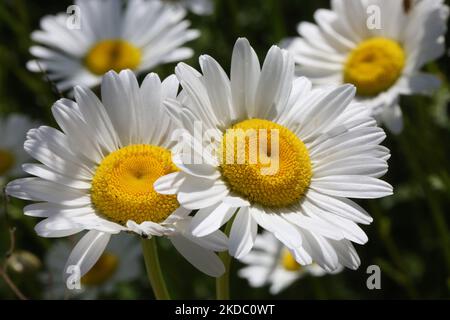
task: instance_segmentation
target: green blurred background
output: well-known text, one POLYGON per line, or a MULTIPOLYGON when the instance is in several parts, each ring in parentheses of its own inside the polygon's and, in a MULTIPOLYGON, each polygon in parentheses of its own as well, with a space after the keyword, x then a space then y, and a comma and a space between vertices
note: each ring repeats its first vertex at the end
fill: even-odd
MULTIPOLYGON (((389 135, 384 143, 392 151, 389 172, 384 178, 394 186, 394 197, 361 203, 374 216, 374 222, 369 226, 363 226, 370 239, 366 245, 356 247, 363 263, 358 271, 347 270, 337 275, 302 279, 274 298, 266 288, 256 289, 249 287, 247 281, 237 277, 236 272, 240 265, 236 262, 232 263, 231 297, 238 299, 362 299, 385 299, 450 298, 450 236, 448 231, 450 222, 450 123, 449 115, 450 87, 450 59, 448 49, 446 55, 437 61, 426 66, 427 70, 439 75, 443 81, 443 87, 431 97, 414 96, 400 99, 405 119, 405 129, 400 136, 389 135), (373 264, 379 265, 382 271, 381 290, 368 290, 366 286, 366 268, 373 264)), ((210 16, 197 16, 189 14, 193 27, 201 30, 201 37, 188 44, 197 53, 188 63, 198 68, 198 54, 210 54, 228 71, 232 48, 238 36, 246 36, 262 60, 269 47, 281 41, 285 36, 296 36, 296 26, 299 21, 312 21, 313 13, 317 8, 330 6, 328 0, 216 0, 214 14, 210 16)), ((0 116, 15 112, 26 114, 42 123, 55 125, 50 113, 50 107, 59 97, 39 74, 32 74, 24 67, 29 58, 30 32, 38 28, 39 20, 43 15, 65 11, 70 1, 1 0, 0 8, 0 116)), ((11 200, 0 207, 0 259, 2 266, 10 244, 8 228, 15 226, 15 251, 26 250, 40 260, 24 264, 25 269, 20 272, 9 269, 7 273, 28 298, 39 299, 44 298, 44 288, 39 275, 45 270, 44 255, 56 240, 38 237, 32 229, 39 219, 22 216, 23 201, 11 200)), ((160 240, 163 271, 173 298, 214 298, 214 279, 202 275, 191 266, 163 240, 160 240)), ((114 292, 99 298, 126 299, 145 299, 154 296, 143 272, 142 277, 130 283, 121 283, 114 292)), ((0 278, 0 298, 14 299, 15 295, 0 278)), ((163 78, 172 73, 175 64, 153 69, 163 78)), ((447 45, 450 40, 447 32, 447 45)))

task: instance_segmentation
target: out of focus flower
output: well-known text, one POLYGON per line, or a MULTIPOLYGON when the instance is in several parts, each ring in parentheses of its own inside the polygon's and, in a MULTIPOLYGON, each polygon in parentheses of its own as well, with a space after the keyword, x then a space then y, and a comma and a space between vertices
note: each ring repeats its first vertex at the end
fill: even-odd
POLYGON ((5 182, 6 178, 20 175, 22 173, 21 166, 23 162, 30 158, 29 157, 24 150, 23 145, 27 131, 36 125, 30 119, 25 116, 17 114, 13 114, 4 118, 0 118, 0 186, 5 182))
POLYGON ((90 271, 81 278, 81 288, 77 289, 69 290, 61 275, 65 272, 64 267, 71 250, 71 248, 68 241, 59 241, 50 248, 45 258, 46 272, 41 278, 45 286, 45 298, 54 299, 62 299, 68 297, 72 297, 88 299, 95 299, 101 294, 106 295, 114 293, 120 283, 130 282, 138 278, 141 274, 142 270, 141 266, 142 260, 140 246, 135 237, 123 233, 115 237, 113 237, 105 250, 90 271))
MULTIPOLYGON (((212 0, 161 0, 171 5, 177 6, 181 6, 187 9, 193 13, 197 15, 208 15, 212 14, 214 10, 214 6, 212 0)), ((156 1, 161 1, 159 0, 153 0, 156 1)))
POLYGON ((357 98, 372 109, 373 115, 396 134, 403 129, 402 112, 398 104, 399 95, 423 94, 428 93, 440 86, 440 80, 433 75, 421 72, 422 67, 428 62, 432 61, 444 54, 445 48, 444 38, 449 10, 442 0, 403 1, 399 0, 332 0, 331 10, 319 9, 314 15, 317 25, 307 22, 301 22, 298 26, 298 31, 301 37, 286 42, 288 50, 292 53, 298 66, 298 74, 310 77, 315 85, 326 85, 350 83, 357 87, 357 98))
POLYGON ((41 268, 42 264, 40 260, 37 256, 30 252, 25 250, 18 250, 13 252, 7 260, 7 268, 18 274, 31 273, 35 272, 41 268))
POLYGON ((182 47, 185 43, 200 36, 197 30, 188 29, 190 25, 189 21, 183 20, 187 11, 181 7, 168 6, 160 1, 130 0, 124 8, 122 0, 79 0, 74 3, 79 10, 74 11, 72 16, 63 13, 53 16, 47 16, 41 19, 41 29, 32 33, 32 39, 40 45, 31 47, 30 52, 36 59, 28 63, 28 67, 31 71, 38 72, 45 71, 50 79, 55 82, 59 90, 71 89, 76 85, 84 85, 90 87, 99 85, 102 75, 111 70, 118 72, 125 69, 130 69, 137 73, 150 70, 161 64, 187 59, 194 54, 190 48, 182 47), (77 14, 80 20, 75 20, 77 14))
MULTIPOLYGON (((280 242, 270 233, 264 232, 256 237, 254 249, 240 261, 248 265, 238 271, 239 276, 247 279, 252 287, 261 287, 265 285, 270 285, 270 291, 274 296, 298 280, 308 275, 316 277, 320 277, 329 273, 327 272, 318 265, 314 263, 304 266, 297 263, 293 254, 287 248, 282 246, 280 242)), ((332 273, 335 274, 343 270, 341 265, 332 273)))
POLYGON ((211 276, 218 276, 224 272, 224 266, 214 251, 227 250, 226 236, 219 231, 203 238, 196 238, 185 231, 190 222, 189 210, 180 207, 175 196, 167 196, 156 193, 152 186, 156 178, 178 170, 171 160, 169 133, 174 129, 174 123, 164 111, 162 101, 170 97, 175 98, 179 85, 174 75, 161 82, 156 74, 148 74, 140 88, 134 72, 127 70, 118 74, 113 71, 108 72, 103 79, 101 89, 102 102, 90 89, 77 86, 74 90, 75 101, 64 99, 57 101, 52 108, 53 114, 62 131, 44 126, 29 131, 25 145, 26 152, 43 164, 24 164, 23 169, 34 177, 15 180, 7 185, 6 192, 14 197, 39 202, 24 207, 25 215, 44 218, 35 228, 38 234, 45 237, 63 237, 89 230, 85 236, 77 243, 67 261, 66 270, 79 267, 81 277, 88 272, 102 255, 112 235, 122 232, 134 232, 145 237, 160 236, 168 237, 179 252, 197 268, 211 276))
POLYGON ((199 209, 192 221, 191 227, 194 235, 202 237, 213 233, 234 216, 230 233, 229 251, 235 258, 242 258, 252 249, 259 225, 274 234, 294 255, 298 264, 307 265, 314 261, 328 271, 336 270, 341 264, 356 270, 360 261, 351 241, 364 245, 368 238, 357 223, 369 224, 372 220, 365 210, 347 198, 379 198, 392 194, 392 186, 378 178, 386 173, 389 150, 379 145, 385 138, 384 132, 369 115, 370 110, 364 106, 352 104, 355 93, 354 85, 344 85, 312 90, 310 81, 305 78, 294 78, 294 62, 288 52, 275 46, 270 49, 261 68, 258 58, 247 40, 242 38, 235 43, 231 65, 231 82, 219 63, 209 56, 200 56, 201 73, 183 63, 176 66, 176 74, 183 88, 177 100, 168 99, 166 105, 173 116, 189 131, 173 160, 180 170, 158 179, 155 184, 155 191, 168 195, 176 194, 180 204, 187 209, 199 209), (206 136, 198 139, 196 120, 201 124, 206 136), (191 155, 197 157, 193 162, 191 155))

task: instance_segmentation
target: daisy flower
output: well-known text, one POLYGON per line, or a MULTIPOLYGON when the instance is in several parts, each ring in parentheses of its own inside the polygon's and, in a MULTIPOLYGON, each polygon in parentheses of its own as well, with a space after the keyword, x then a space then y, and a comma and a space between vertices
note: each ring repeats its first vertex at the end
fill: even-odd
POLYGON ((194 53, 190 48, 182 47, 185 43, 199 36, 199 31, 189 29, 190 22, 184 19, 186 12, 182 7, 169 6, 159 1, 131 0, 124 6, 122 0, 79 0, 74 3, 80 9, 69 16, 65 13, 44 17, 41 21, 41 29, 32 33, 31 37, 38 45, 31 47, 30 52, 36 59, 28 63, 28 69, 34 72, 45 71, 50 79, 54 81, 59 90, 71 89, 76 85, 82 85, 92 87, 100 84, 102 75, 111 70, 118 72, 125 69, 131 69, 137 74, 156 67, 161 64, 183 60, 191 57, 194 53), (79 26, 75 24, 75 15, 79 15, 79 26), (70 24, 72 18, 74 25, 70 24))
POLYGON ((446 22, 448 15, 448 7, 444 5, 442 0, 403 1, 398 0, 332 0, 331 10, 321 9, 317 10, 314 17, 317 24, 302 21, 298 26, 298 33, 302 36, 287 41, 287 48, 293 55, 298 66, 298 73, 308 77, 317 85, 326 85, 348 83, 355 85, 357 89, 357 98, 373 110, 373 115, 394 133, 400 133, 403 127, 402 112, 398 104, 399 95, 424 94, 429 93, 440 85, 439 79, 431 74, 424 73, 420 70, 428 62, 435 60, 443 54, 445 49, 444 37, 446 30, 446 22))
POLYGON ((190 222, 189 211, 179 206, 176 197, 157 194, 151 185, 159 177, 178 170, 171 160, 169 133, 173 128, 173 121, 163 112, 162 101, 167 98, 177 96, 178 82, 173 75, 162 82, 156 74, 149 74, 140 87, 133 72, 126 70, 118 74, 113 71, 106 73, 101 85, 101 100, 89 89, 77 86, 74 90, 75 101, 64 99, 57 101, 52 108, 53 114, 62 131, 44 126, 29 131, 24 145, 26 152, 43 164, 25 164, 22 169, 34 177, 15 180, 7 185, 6 193, 17 198, 40 202, 24 207, 24 215, 47 218, 36 225, 35 231, 42 237, 63 237, 89 230, 73 249, 65 267, 78 266, 83 277, 101 256, 112 235, 123 231, 134 232, 145 237, 160 236, 168 237, 177 250, 192 264, 208 275, 219 276, 225 269, 214 251, 227 250, 226 237, 220 231, 203 238, 195 238, 186 231, 190 222))
MULTIPOLYGON (((308 275, 316 277, 320 277, 328 274, 325 270, 315 263, 305 266, 298 264, 293 255, 287 248, 283 247, 277 239, 271 233, 265 232, 256 237, 254 248, 256 249, 247 255, 240 261, 248 265, 238 271, 239 276, 248 280, 251 286, 257 288, 266 285, 270 285, 270 292, 274 296, 298 280, 308 275)), ((344 269, 340 266, 334 273, 340 272, 344 269)))
POLYGON ((45 293, 45 297, 49 299, 63 299, 67 297, 73 297, 87 299, 95 299, 102 295, 107 295, 113 293, 117 286, 121 283, 132 281, 139 278, 142 274, 141 265, 141 252, 140 247, 133 236, 122 233, 119 236, 113 237, 105 250, 90 271, 81 278, 81 290, 68 290, 65 283, 60 275, 64 273, 65 262, 70 254, 71 249, 69 241, 60 241, 53 245, 48 252, 45 260, 47 272, 41 277, 43 282, 46 286, 45 293))
POLYGON ((20 175, 22 173, 21 164, 29 158, 23 148, 23 144, 28 130, 37 125, 25 116, 17 114, 12 114, 4 118, 0 118, 0 185, 3 184, 7 177, 16 176, 20 175))
MULTIPOLYGON (((185 8, 193 13, 197 15, 210 15, 213 13, 214 7, 212 0, 162 0, 163 1, 171 5, 177 6, 181 6, 185 8)), ((156 0, 156 1, 160 1, 160 0, 156 0)))
POLYGON ((305 78, 294 79, 294 63, 288 52, 275 46, 270 49, 261 69, 257 56, 246 39, 238 39, 234 47, 231 65, 231 81, 217 62, 209 56, 201 56, 200 63, 203 74, 182 63, 176 67, 176 74, 183 88, 177 100, 167 99, 167 108, 191 135, 181 141, 190 148, 180 145, 173 159, 180 170, 158 179, 154 185, 157 192, 169 195, 176 194, 180 204, 187 209, 199 209, 192 221, 191 228, 195 236, 205 236, 217 230, 235 215, 230 232, 229 251, 236 259, 245 256, 253 246, 258 225, 271 232, 293 253, 300 264, 307 265, 315 261, 328 271, 337 269, 340 264, 353 268, 358 268, 359 260, 351 241, 362 244, 368 239, 357 223, 369 223, 373 220, 361 207, 347 198, 378 198, 392 194, 392 187, 378 178, 386 173, 389 150, 379 145, 385 138, 384 132, 369 115, 366 107, 350 104, 356 92, 352 84, 312 90, 310 81, 305 78), (199 120, 212 139, 201 141, 195 135, 194 119, 199 120), (258 140, 270 140, 276 143, 258 152, 258 140), (239 132, 243 138, 240 144, 234 143, 239 132), (190 150, 196 158, 192 164, 190 150))

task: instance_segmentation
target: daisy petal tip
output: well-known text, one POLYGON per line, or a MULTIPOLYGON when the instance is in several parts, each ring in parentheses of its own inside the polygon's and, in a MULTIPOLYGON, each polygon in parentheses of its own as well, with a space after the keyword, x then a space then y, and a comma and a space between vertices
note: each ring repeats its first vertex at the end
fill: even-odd
POLYGON ((199 238, 209 235, 210 233, 207 232, 207 229, 202 228, 201 225, 193 226, 191 225, 188 230, 189 233, 196 237, 200 237, 199 238))
POLYGON ((235 48, 240 47, 251 47, 249 40, 245 37, 240 37, 236 40, 235 47, 235 48))

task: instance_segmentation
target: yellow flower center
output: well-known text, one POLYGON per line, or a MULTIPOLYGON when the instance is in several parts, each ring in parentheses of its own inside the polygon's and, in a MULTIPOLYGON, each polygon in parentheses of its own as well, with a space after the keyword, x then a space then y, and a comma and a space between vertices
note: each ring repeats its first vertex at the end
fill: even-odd
POLYGON ((289 271, 297 271, 301 270, 302 266, 296 261, 294 256, 290 253, 290 251, 285 248, 284 248, 281 254, 281 263, 284 269, 288 270, 289 271))
POLYGON ((5 150, 1 150, 0 148, 0 176, 1 176, 7 173, 14 165, 15 159, 14 155, 10 152, 5 150))
POLYGON ((401 76, 405 63, 406 57, 403 48, 396 42, 386 38, 378 37, 374 37, 360 43, 349 55, 344 68, 344 82, 352 84, 356 86, 358 95, 365 96, 374 96, 390 88, 397 80, 401 76))
POLYGON ((99 214, 112 221, 124 225, 129 219, 139 223, 150 221, 157 223, 164 221, 179 205, 176 199, 176 195, 163 195, 156 193, 152 184, 161 176, 177 171, 176 167, 171 160, 171 152, 161 147, 150 145, 130 145, 114 152, 105 157, 97 169, 92 182, 91 196, 93 205, 99 214))
POLYGON ((113 276, 117 269, 119 262, 118 257, 110 253, 105 252, 99 259, 96 263, 81 279, 81 283, 90 286, 100 285, 108 281, 113 276))
POLYGON ((85 58, 84 62, 87 68, 93 73, 97 75, 102 75, 111 70, 118 72, 125 69, 136 69, 139 65, 141 61, 141 52, 138 48, 126 41, 118 39, 109 39, 101 41, 93 46, 89 51, 85 58))
POLYGON ((286 207, 300 201, 310 183, 312 175, 312 167, 307 148, 301 140, 287 128, 270 121, 258 119, 251 119, 238 123, 228 130, 224 135, 220 152, 222 156, 220 168, 224 179, 232 190, 253 202, 269 207, 286 207))

